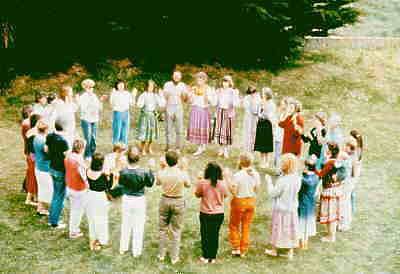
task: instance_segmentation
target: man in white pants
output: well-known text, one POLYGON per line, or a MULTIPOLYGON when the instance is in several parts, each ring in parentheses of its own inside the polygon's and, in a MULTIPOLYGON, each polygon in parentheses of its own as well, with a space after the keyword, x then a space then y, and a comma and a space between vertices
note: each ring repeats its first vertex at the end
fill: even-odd
POLYGON ((130 239, 132 236, 132 253, 134 257, 139 257, 142 253, 143 245, 144 229, 146 213, 146 200, 144 194, 145 187, 152 187, 154 183, 155 179, 152 171, 141 168, 138 164, 139 158, 139 151, 134 147, 129 149, 127 157, 128 159, 128 167, 121 171, 118 185, 109 192, 114 197, 122 195, 122 218, 120 244, 120 254, 124 254, 129 248, 130 239))
POLYGON ((182 147, 183 116, 183 103, 186 99, 187 93, 187 87, 185 83, 181 82, 182 76, 181 71, 174 71, 172 77, 172 81, 165 83, 162 93, 166 101, 166 115, 165 119, 166 127, 166 151, 168 151, 171 145, 172 141, 172 136, 175 131, 176 145, 176 149, 181 149, 182 147))

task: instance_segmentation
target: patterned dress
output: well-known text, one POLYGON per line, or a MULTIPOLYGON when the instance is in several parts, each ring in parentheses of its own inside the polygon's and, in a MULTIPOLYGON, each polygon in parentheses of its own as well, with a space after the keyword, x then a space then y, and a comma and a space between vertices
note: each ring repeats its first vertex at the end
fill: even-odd
POLYGON ((161 108, 161 107, 165 106, 165 101, 162 97, 157 94, 150 92, 146 91, 140 95, 138 99, 137 104, 140 109, 140 112, 138 120, 137 135, 137 139, 142 142, 151 142, 158 139, 159 135, 159 131, 157 115, 157 108, 161 108))

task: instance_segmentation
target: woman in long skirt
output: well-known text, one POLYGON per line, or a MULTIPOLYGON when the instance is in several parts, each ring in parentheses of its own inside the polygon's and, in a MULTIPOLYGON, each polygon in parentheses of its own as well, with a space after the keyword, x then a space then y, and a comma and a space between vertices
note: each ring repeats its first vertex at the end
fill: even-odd
POLYGON ((165 103, 162 97, 158 94, 154 93, 156 88, 155 82, 149 79, 146 91, 141 94, 138 99, 137 105, 140 109, 140 113, 138 123, 137 133, 138 133, 137 139, 141 142, 140 147, 142 154, 146 155, 147 153, 152 154, 151 145, 153 141, 158 139, 159 133, 157 114, 156 112, 158 108, 164 107, 165 103))
POLYGON ((113 176, 110 174, 103 173, 104 156, 99 153, 94 153, 90 167, 87 171, 87 178, 89 185, 89 190, 87 196, 88 203, 87 204, 87 210, 89 230, 90 245, 90 249, 95 251, 100 250, 102 246, 108 245, 109 237, 108 220, 109 202, 106 193, 112 186, 113 176))
POLYGON ((202 154, 205 150, 206 146, 210 141, 210 120, 211 118, 209 108, 210 105, 216 105, 216 97, 214 89, 207 85, 207 74, 203 72, 199 72, 196 76, 196 85, 189 94, 189 100, 192 106, 190 114, 189 125, 187 133, 187 140, 194 144, 199 145, 197 151, 193 154, 196 156, 202 154))
POLYGON ((243 138, 242 136, 243 144, 243 149, 248 152, 253 152, 254 150, 255 139, 258 119, 258 115, 259 109, 261 102, 261 97, 257 91, 255 86, 249 86, 247 91, 247 95, 245 97, 243 101, 244 114, 243 123, 243 138))
POLYGON ((276 122, 276 107, 272 99, 272 92, 270 88, 265 88, 262 92, 262 101, 259 112, 259 119, 257 124, 256 137, 255 141, 254 150, 260 152, 262 159, 262 163, 261 167, 265 168, 271 165, 271 157, 273 150, 274 143, 273 140, 273 129, 276 122))
POLYGON ((222 81, 222 87, 217 90, 217 107, 216 128, 215 137, 218 144, 222 147, 219 151, 218 156, 223 156, 227 159, 229 156, 228 146, 232 146, 233 133, 234 125, 235 109, 240 103, 239 94, 238 90, 233 88, 233 81, 231 76, 225 76, 222 81))

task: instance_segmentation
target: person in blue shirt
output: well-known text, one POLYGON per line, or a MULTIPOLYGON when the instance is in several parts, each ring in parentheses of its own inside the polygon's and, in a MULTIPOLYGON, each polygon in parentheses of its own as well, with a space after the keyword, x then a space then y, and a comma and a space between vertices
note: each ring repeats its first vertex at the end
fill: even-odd
POLYGON ((313 156, 309 159, 305 160, 305 168, 303 172, 300 190, 298 194, 299 204, 298 210, 299 222, 299 230, 300 248, 304 249, 308 249, 308 238, 316 235, 315 197, 316 190, 319 183, 319 177, 315 173, 316 163, 317 157, 313 156))

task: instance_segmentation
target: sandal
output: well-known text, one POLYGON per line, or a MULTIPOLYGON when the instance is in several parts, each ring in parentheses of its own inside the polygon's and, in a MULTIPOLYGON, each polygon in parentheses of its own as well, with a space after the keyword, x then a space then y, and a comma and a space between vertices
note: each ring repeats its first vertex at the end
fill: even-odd
POLYGON ((276 250, 265 249, 265 254, 266 254, 273 257, 277 257, 278 255, 276 250))

